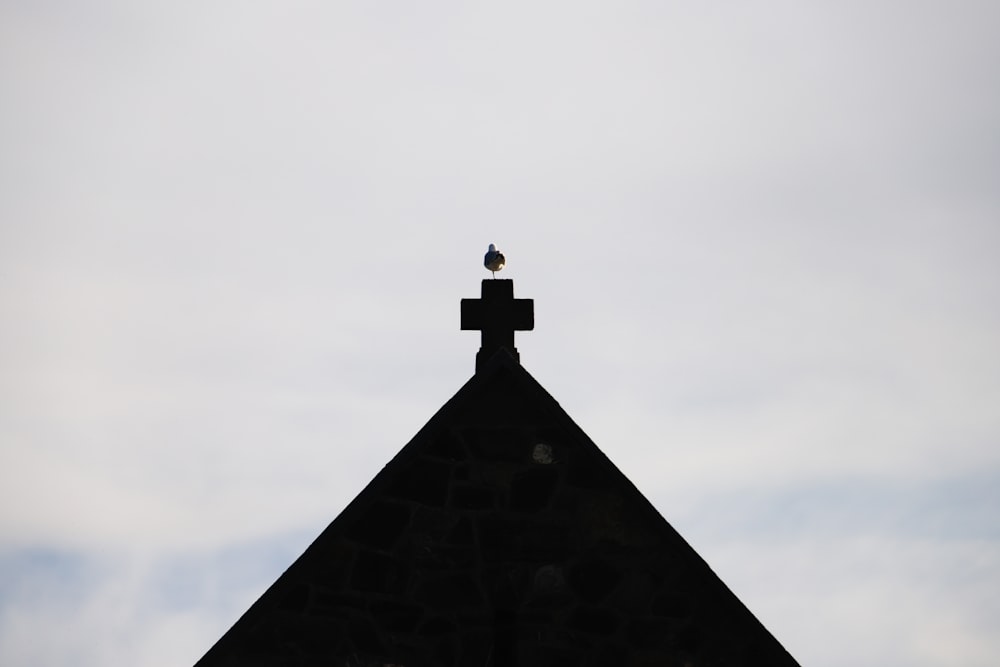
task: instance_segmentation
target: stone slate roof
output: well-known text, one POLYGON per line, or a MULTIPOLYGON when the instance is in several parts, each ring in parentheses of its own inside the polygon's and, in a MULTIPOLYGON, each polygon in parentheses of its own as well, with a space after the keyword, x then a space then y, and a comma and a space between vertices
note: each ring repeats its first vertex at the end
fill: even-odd
POLYGON ((502 348, 414 437, 198 663, 197 667, 248 666, 455 667, 562 666, 793 666, 798 664, 538 383, 502 348))

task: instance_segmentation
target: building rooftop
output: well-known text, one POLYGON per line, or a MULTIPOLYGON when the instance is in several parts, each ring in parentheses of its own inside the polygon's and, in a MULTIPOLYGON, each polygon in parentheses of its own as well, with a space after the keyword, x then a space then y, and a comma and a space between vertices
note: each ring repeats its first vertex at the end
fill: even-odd
POLYGON ((462 328, 484 329, 476 374, 447 402, 198 663, 198 667, 238 665, 450 666, 577 665, 598 666, 661 665, 792 666, 798 664, 518 361, 512 332, 534 326, 530 300, 514 300, 511 281, 484 280, 482 301, 462 300, 462 328))

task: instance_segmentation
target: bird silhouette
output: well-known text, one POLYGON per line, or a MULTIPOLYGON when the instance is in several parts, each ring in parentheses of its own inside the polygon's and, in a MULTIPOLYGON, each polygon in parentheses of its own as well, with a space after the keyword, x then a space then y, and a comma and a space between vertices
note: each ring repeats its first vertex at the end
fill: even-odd
POLYGON ((501 270, 505 264, 505 256, 497 249, 495 245, 491 243, 484 258, 484 266, 493 273, 493 277, 495 278, 495 272, 501 270))

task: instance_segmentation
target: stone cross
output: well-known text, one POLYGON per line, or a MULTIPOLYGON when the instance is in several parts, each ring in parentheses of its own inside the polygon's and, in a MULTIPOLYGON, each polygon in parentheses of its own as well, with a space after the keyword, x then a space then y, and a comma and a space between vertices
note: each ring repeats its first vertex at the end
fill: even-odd
POLYGON ((513 299, 513 281, 509 279, 484 279, 482 283, 481 299, 461 299, 461 330, 481 330, 481 348, 476 357, 476 371, 478 372, 500 348, 504 348, 519 362, 519 355, 514 345, 514 331, 533 330, 534 323, 533 306, 533 299, 513 299))

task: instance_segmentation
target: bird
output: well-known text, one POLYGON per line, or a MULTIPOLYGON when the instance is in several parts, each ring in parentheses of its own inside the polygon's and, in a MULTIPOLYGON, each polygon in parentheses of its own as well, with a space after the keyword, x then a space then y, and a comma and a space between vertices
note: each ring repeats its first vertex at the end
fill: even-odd
POLYGON ((484 266, 493 273, 495 279, 495 272, 501 270, 505 264, 505 256, 497 249, 495 245, 491 243, 484 258, 484 266))

